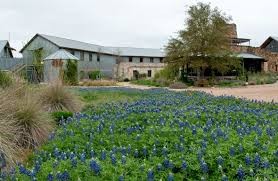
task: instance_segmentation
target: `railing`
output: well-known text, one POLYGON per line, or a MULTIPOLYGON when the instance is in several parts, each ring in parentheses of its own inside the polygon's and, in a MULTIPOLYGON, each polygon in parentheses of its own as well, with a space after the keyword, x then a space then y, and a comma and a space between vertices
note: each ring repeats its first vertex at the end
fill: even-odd
POLYGON ((4 58, 0 57, 0 70, 4 70, 13 71, 13 70, 15 67, 19 67, 23 65, 24 65, 24 60, 21 58, 4 58))

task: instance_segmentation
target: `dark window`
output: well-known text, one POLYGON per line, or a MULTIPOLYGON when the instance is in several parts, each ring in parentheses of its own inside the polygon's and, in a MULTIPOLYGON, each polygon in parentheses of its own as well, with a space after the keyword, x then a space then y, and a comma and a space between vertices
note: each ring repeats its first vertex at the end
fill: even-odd
POLYGON ((132 57, 129 57, 129 62, 132 62, 132 57))
POLYGON ((152 77, 152 70, 148 70, 148 77, 152 77))
POLYGON ((165 59, 161 58, 160 59, 160 63, 163 63, 163 60, 165 59))
POLYGON ((89 52, 89 61, 92 61, 92 57, 93 57, 91 52, 90 54, 89 52))
POLYGON ((140 59, 140 63, 143 63, 143 58, 141 57, 140 59))
POLYGON ((73 49, 70 53, 73 55, 75 55, 75 53, 73 49))
POLYGON ((83 61, 84 61, 84 52, 80 52, 80 60, 83 61))
POLYGON ((154 62, 154 58, 152 56, 150 59, 151 64, 152 63, 154 62))
POLYGON ((100 62, 100 56, 101 55, 97 54, 97 62, 100 62))

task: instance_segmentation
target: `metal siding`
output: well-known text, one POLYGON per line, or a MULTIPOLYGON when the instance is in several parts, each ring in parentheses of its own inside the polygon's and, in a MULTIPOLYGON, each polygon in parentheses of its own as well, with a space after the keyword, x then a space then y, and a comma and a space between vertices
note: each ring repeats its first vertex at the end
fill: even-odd
POLYGON ((35 50, 41 48, 43 48, 44 53, 43 58, 43 59, 55 52, 59 50, 59 48, 57 46, 50 42, 44 39, 39 36, 38 36, 23 50, 22 54, 26 64, 32 64, 33 60, 33 55, 31 50, 35 50))

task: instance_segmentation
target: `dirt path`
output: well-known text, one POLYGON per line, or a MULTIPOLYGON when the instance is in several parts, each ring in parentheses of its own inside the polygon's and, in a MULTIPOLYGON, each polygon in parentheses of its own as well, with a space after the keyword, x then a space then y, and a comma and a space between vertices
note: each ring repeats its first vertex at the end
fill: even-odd
MULTIPOLYGON (((252 100, 252 99, 256 100, 269 102, 273 101, 278 103, 278 81, 277 83, 269 85, 259 85, 243 87, 231 88, 191 88, 180 90, 176 90, 170 89, 168 90, 179 91, 190 90, 197 91, 201 91, 212 94, 217 96, 224 95, 230 95, 241 98, 246 98, 252 100)), ((150 89, 155 87, 149 87, 140 85, 136 85, 125 82, 121 83, 119 83, 120 86, 133 88, 142 89, 150 89)))

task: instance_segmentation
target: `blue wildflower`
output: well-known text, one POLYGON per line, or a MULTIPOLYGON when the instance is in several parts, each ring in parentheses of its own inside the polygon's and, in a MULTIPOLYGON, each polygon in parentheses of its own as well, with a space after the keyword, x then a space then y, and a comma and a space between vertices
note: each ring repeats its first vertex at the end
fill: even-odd
POLYGON ((182 161, 182 167, 181 165, 182 170, 186 170, 187 168, 187 164, 185 160, 182 161))
POLYGON ((201 162, 201 169, 203 173, 208 173, 209 169, 207 164, 203 159, 201 162))
POLYGON ((154 179, 154 171, 151 169, 149 169, 147 175, 147 180, 149 181, 153 181, 154 179))
POLYGON ((245 157, 245 164, 247 165, 251 165, 251 158, 248 153, 247 153, 245 157))
POLYGON ((243 180, 244 179, 244 175, 245 175, 244 171, 242 167, 242 165, 240 165, 237 171, 237 176, 239 180, 243 180))
POLYGON ((91 171, 95 172, 93 173, 97 175, 100 174, 101 170, 101 166, 98 164, 96 160, 92 159, 91 159, 90 163, 90 167, 91 171))
POLYGON ((218 156, 217 161, 218 165, 221 165, 222 167, 224 160, 222 157, 223 156, 218 156))
POLYGON ((52 172, 50 173, 49 173, 47 177, 47 181, 54 181, 54 176, 52 172))
POLYGON ((116 165, 117 162, 116 157, 113 153, 111 156, 111 163, 114 165, 116 165))
POLYGON ((121 159, 121 161, 123 165, 126 164, 126 156, 123 155, 121 159))
POLYGON ((174 177, 173 173, 169 173, 168 178, 167 176, 167 181, 174 181, 174 177))
POLYGON ((255 167, 259 167, 261 163, 261 158, 259 154, 257 153, 256 152, 254 159, 254 163, 255 167))

